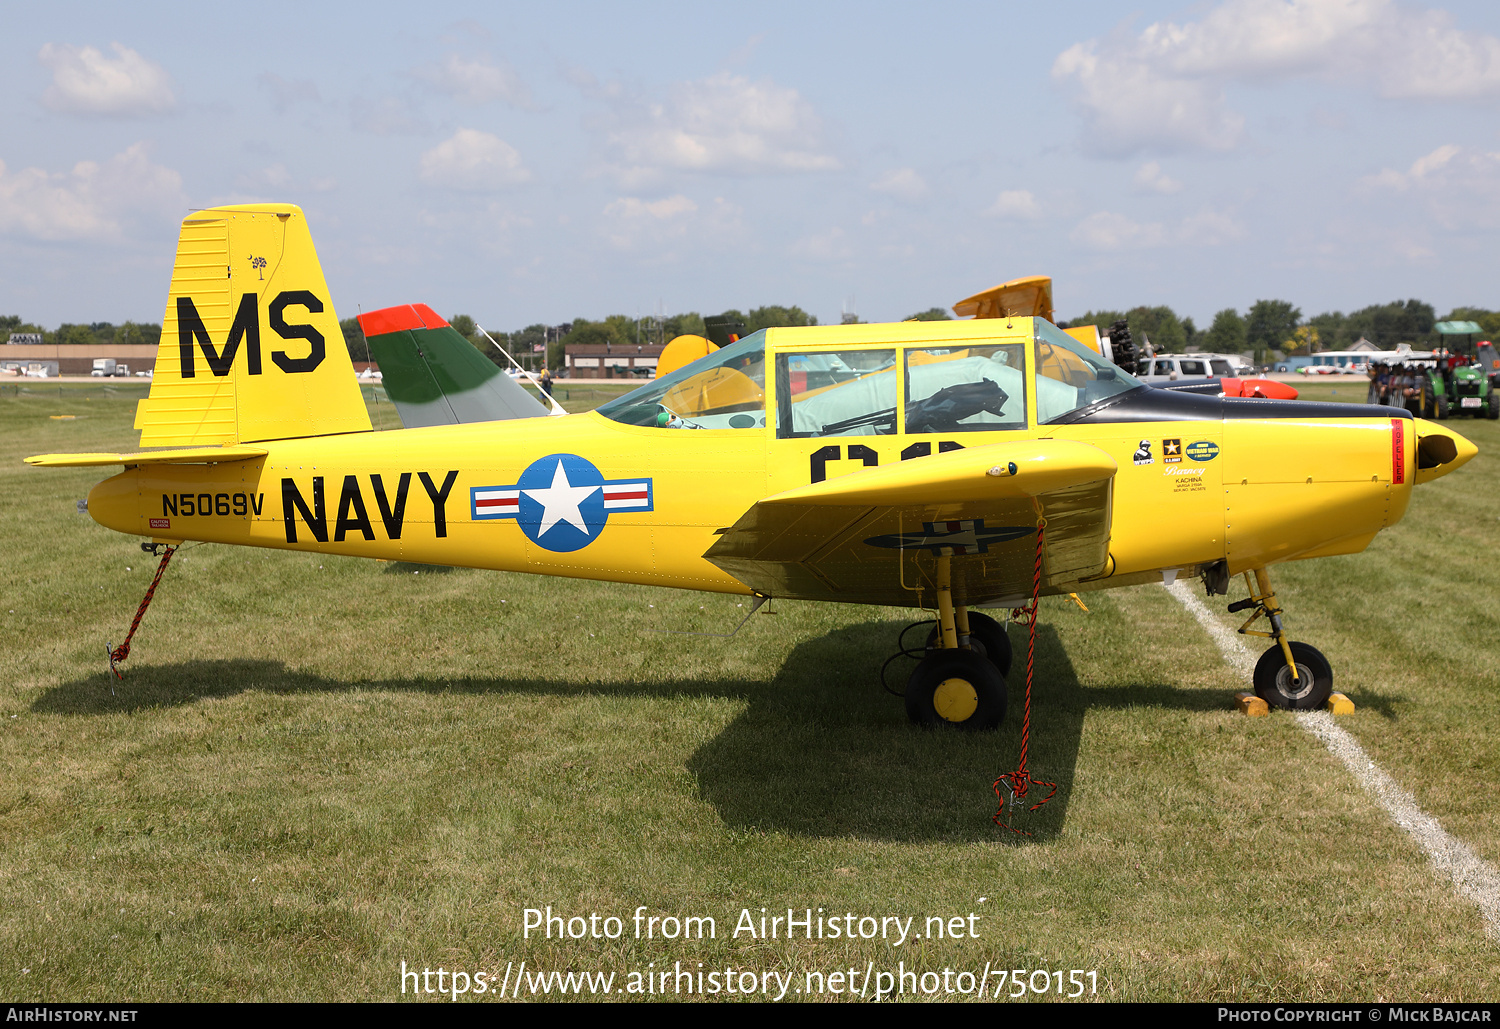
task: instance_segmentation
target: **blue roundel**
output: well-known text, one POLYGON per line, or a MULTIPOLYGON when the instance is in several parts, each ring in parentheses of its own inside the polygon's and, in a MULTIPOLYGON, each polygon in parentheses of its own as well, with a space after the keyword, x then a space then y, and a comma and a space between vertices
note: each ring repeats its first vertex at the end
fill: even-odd
POLYGON ((611 512, 653 510, 652 479, 607 480, 591 462, 577 455, 552 454, 530 463, 514 484, 471 488, 471 516, 475 521, 515 518, 524 535, 537 546, 553 552, 574 552, 587 546, 601 534, 611 512))
POLYGON ((607 519, 602 492, 603 477, 597 468, 585 459, 574 455, 560 454, 543 458, 530 465, 521 475, 518 485, 520 491, 518 521, 523 533, 534 543, 550 551, 569 552, 579 550, 593 541, 603 529, 607 519))

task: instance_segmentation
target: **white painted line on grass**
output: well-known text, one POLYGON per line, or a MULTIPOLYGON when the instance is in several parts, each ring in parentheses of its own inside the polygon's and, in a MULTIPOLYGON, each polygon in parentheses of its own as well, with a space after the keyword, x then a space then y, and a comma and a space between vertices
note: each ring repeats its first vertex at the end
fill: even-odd
MULTIPOLYGON (((1459 893, 1479 905, 1487 935, 1500 941, 1500 872, 1447 831, 1435 819, 1421 810, 1413 797, 1373 762, 1352 735, 1336 724, 1328 712, 1297 712, 1298 725, 1320 740, 1330 752, 1342 762, 1368 794, 1374 797, 1397 825, 1408 833, 1430 857, 1436 869, 1452 879, 1459 893)), ((1190 582, 1180 580, 1166 587, 1214 639, 1226 662, 1250 682, 1256 660, 1242 643, 1238 634, 1223 624, 1195 593, 1190 582)))

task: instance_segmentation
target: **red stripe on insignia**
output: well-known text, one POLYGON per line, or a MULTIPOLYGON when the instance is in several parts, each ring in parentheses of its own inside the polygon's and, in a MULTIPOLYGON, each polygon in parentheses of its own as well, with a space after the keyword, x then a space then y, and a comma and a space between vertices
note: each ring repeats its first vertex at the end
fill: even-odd
POLYGON ((648 497, 648 491, 644 489, 632 490, 618 490, 606 489, 605 494, 606 498, 610 500, 632 500, 645 501, 648 497))
POLYGON ((475 506, 479 508, 502 507, 513 507, 518 506, 518 498, 499 498, 497 499, 484 499, 476 500, 475 506))
POLYGON ((1404 433, 1401 419, 1391 419, 1390 423, 1392 431, 1392 484, 1404 484, 1405 478, 1405 462, 1404 433))

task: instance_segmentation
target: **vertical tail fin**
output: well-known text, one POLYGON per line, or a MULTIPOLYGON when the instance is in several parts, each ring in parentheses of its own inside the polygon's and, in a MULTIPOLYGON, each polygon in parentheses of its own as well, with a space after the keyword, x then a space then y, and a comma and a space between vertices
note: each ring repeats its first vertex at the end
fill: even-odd
POLYGON ((214 208, 192 214, 182 225, 150 395, 138 405, 135 427, 141 431, 141 446, 191 446, 256 441, 371 430, 371 425, 303 213, 293 205, 266 204, 214 208))

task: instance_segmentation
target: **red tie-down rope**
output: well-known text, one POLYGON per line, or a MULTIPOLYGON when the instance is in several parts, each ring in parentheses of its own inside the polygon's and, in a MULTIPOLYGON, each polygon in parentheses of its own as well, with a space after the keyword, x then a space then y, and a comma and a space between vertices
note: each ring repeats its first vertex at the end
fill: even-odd
POLYGON ((1034 812, 1050 800, 1057 791, 1057 783, 1033 778, 1027 769, 1035 654, 1036 630, 1042 570, 1045 520, 1038 523, 1032 600, 1028 607, 1014 610, 1011 617, 1028 625, 1029 633, 1026 669, 1026 686, 1019 766, 1016 771, 1002 774, 991 784, 1000 805, 992 819, 996 825, 1021 835, 1030 836, 1034 834, 1011 826, 1003 818, 1007 801, 1001 793, 1002 785, 1009 791, 1011 808, 1024 803, 1032 786, 1050 786, 1051 790, 1039 801, 1027 808, 1027 812, 1034 812))
POLYGON ((118 679, 123 679, 123 674, 118 667, 129 655, 132 639, 153 597, 155 591, 178 545, 168 545, 163 553, 156 573, 137 611, 125 640, 119 647, 107 648, 111 670, 118 679))

